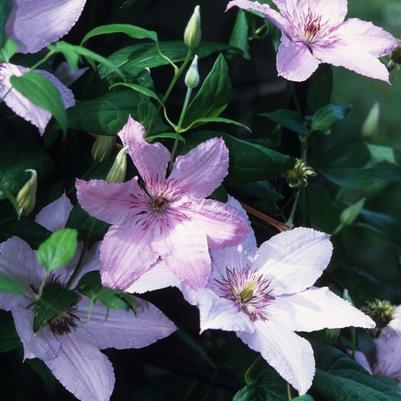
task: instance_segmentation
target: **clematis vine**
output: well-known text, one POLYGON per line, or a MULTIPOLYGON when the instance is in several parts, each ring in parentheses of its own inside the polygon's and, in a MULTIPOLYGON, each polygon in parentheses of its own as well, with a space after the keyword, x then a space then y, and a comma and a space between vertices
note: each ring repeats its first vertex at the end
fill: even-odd
MULTIPOLYGON (((124 349, 145 347, 171 334, 175 329, 174 324, 155 307, 146 301, 136 299, 136 313, 123 309, 110 309, 99 303, 93 305, 88 299, 69 290, 77 299, 48 321, 46 325, 35 333, 32 328, 38 300, 38 291, 45 277, 44 270, 37 262, 33 251, 27 243, 17 237, 13 237, 0 245, 0 272, 16 279, 25 286, 25 293, 17 295, 0 293, 0 308, 12 313, 17 331, 23 345, 25 359, 41 358, 64 387, 82 401, 108 401, 113 391, 115 379, 113 368, 110 361, 100 350, 108 348, 124 349)), ((63 227, 72 207, 67 198, 64 196, 42 210, 35 221, 51 230, 63 227)), ((67 291, 66 286, 75 266, 75 262, 66 268, 55 271, 47 279, 42 294, 43 298, 47 292, 67 291)), ((79 280, 86 272, 96 269, 99 263, 97 253, 91 251, 86 258, 79 274, 72 282, 73 287, 79 280)))
MULTIPOLYGON (((35 53, 67 34, 77 21, 83 10, 86 0, 39 0, 35 1, 29 0, 13 0, 11 12, 6 25, 6 35, 16 43, 20 53, 35 53)), ((20 76, 30 69, 9 63, 2 63, 0 67, 0 98, 18 115, 37 127, 42 135, 52 115, 47 111, 35 105, 18 92, 12 88, 10 79, 13 75, 20 76)), ((35 70, 49 80, 59 91, 65 107, 69 108, 75 105, 75 99, 73 93, 58 78, 44 70, 35 70)))
MULTIPOLYGON (((212 251, 213 268, 211 277, 206 287, 198 290, 184 289, 184 295, 193 304, 197 304, 200 312, 200 330, 219 329, 236 332, 237 336, 254 351, 260 352, 263 358, 287 381, 303 395, 310 388, 315 371, 314 355, 311 344, 294 332, 310 332, 326 328, 341 328, 350 326, 368 328, 372 328, 376 325, 369 317, 336 295, 327 288, 317 288, 313 286, 331 260, 332 246, 328 235, 308 228, 297 228, 290 231, 280 233, 264 243, 258 248, 251 228, 246 240, 240 245, 212 251)), ((237 201, 230 199, 229 204, 241 208, 237 201)))
POLYGON ((172 168, 171 173, 167 175, 167 168, 171 157, 169 151, 160 143, 150 144, 146 142, 146 133, 144 127, 130 117, 127 124, 118 134, 132 159, 141 177, 136 177, 124 183, 119 184, 98 180, 85 181, 77 179, 76 186, 79 203, 89 214, 112 225, 101 244, 101 267, 102 281, 105 286, 121 289, 126 289, 136 280, 153 267, 161 259, 182 282, 191 287, 196 288, 206 285, 210 276, 211 266, 209 250, 237 244, 242 241, 247 231, 246 223, 235 209, 223 203, 206 199, 222 182, 228 171, 228 150, 222 139, 214 138, 203 143, 183 156, 178 156, 172 168))
POLYGON ((246 0, 234 0, 229 2, 227 10, 235 6, 249 11, 253 11, 266 18, 282 31, 282 35, 277 57, 277 65, 278 75, 292 81, 304 81, 309 78, 318 67, 320 63, 327 63, 336 66, 341 66, 365 76, 389 82, 389 73, 386 67, 377 58, 390 54, 398 45, 397 40, 390 34, 369 22, 354 18, 345 20, 347 12, 347 0, 273 0, 279 11, 275 10, 268 5, 246 0))

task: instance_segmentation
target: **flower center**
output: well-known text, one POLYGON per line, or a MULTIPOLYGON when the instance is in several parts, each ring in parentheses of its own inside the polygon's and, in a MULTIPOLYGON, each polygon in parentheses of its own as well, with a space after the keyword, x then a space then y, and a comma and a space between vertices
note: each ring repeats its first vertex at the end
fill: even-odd
POLYGON ((48 325, 51 331, 56 335, 63 335, 69 333, 77 328, 77 324, 76 321, 80 319, 75 315, 76 308, 72 306, 67 308, 61 312, 53 318, 49 320, 48 325))
POLYGON ((231 269, 227 268, 225 277, 216 281, 218 284, 221 296, 235 303, 239 309, 248 315, 252 321, 261 320, 267 320, 266 312, 266 308, 274 298, 270 293, 270 288, 269 290, 270 281, 265 277, 252 271, 242 271, 238 269, 231 269))
POLYGON ((307 43, 313 43, 319 34, 321 30, 322 22, 321 23, 322 17, 320 16, 314 16, 311 14, 309 14, 306 19, 304 23, 304 27, 303 38, 307 43))
POLYGON ((168 203, 168 200, 164 197, 160 195, 159 196, 152 198, 152 209, 157 212, 160 213, 164 212, 167 207, 168 203))

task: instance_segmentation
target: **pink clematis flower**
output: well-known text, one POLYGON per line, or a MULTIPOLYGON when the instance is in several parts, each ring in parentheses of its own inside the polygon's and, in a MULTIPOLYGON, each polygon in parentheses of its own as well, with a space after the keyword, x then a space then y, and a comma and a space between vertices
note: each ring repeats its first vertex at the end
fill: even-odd
MULTIPOLYGON (((315 371, 315 365, 312 347, 306 340, 294 332, 310 332, 326 328, 341 328, 351 326, 371 328, 376 325, 370 318, 333 293, 327 288, 312 287, 329 263, 332 252, 332 246, 328 235, 308 228, 296 228, 296 229, 278 234, 262 244, 258 249, 251 228, 247 239, 241 245, 212 251, 213 268, 210 280, 206 288, 197 290, 184 289, 184 294, 188 301, 199 306, 201 331, 209 329, 219 329, 236 332, 237 336, 254 351, 260 352, 263 358, 287 381, 303 395, 311 386, 315 371)), ((240 209, 238 202, 231 198, 230 203, 240 209)))
POLYGON ((389 73, 386 67, 377 59, 390 53, 398 44, 396 39, 390 34, 369 22, 354 18, 345 20, 347 12, 347 0, 272 0, 279 9, 279 13, 268 5, 246 0, 234 0, 229 2, 227 9, 237 6, 246 10, 255 12, 266 18, 281 30, 282 34, 281 41, 277 56, 277 69, 280 76, 292 81, 304 81, 309 78, 318 67, 320 63, 327 63, 336 66, 341 66, 365 76, 389 82, 389 73))
POLYGON ((389 377, 394 380, 399 384, 401 393, 401 310, 401 306, 398 306, 395 310, 393 318, 389 324, 382 330, 379 336, 375 341, 376 349, 375 363, 370 363, 364 353, 357 351, 355 355, 355 360, 370 373, 389 377))
MULTIPOLYGON (((115 379, 113 368, 108 358, 100 350, 108 348, 122 349, 142 348, 170 335, 175 329, 174 324, 159 310, 151 304, 139 299, 135 300, 137 307, 136 314, 124 309, 109 309, 99 303, 94 305, 85 297, 81 297, 76 304, 67 308, 36 333, 33 332, 33 321, 35 306, 35 294, 44 278, 44 270, 37 262, 33 251, 27 243, 16 236, 0 244, 0 273, 13 277, 25 285, 26 291, 20 295, 0 293, 0 308, 12 312, 16 328, 24 348, 25 359, 41 358, 62 385, 81 401, 108 401, 113 391, 115 379)), ((67 197, 64 196, 42 210, 35 220, 50 230, 63 228, 72 207, 67 197)), ((72 263, 69 267, 55 271, 47 281, 47 286, 54 289, 65 286, 76 264, 72 263)), ((97 251, 89 253, 85 260, 81 271, 72 284, 73 287, 86 272, 96 269, 99 263, 97 251)))
POLYGON ((180 280, 191 287, 200 287, 205 286, 210 276, 211 262, 208 248, 219 248, 239 243, 246 236, 247 227, 244 221, 235 209, 217 201, 206 199, 222 182, 228 171, 228 151, 222 139, 215 138, 202 143, 184 156, 177 157, 171 173, 166 178, 166 172, 170 157, 169 151, 160 143, 148 144, 145 139, 146 133, 144 127, 131 118, 119 134, 122 141, 137 168, 141 178, 136 177, 127 182, 120 184, 97 180, 87 181, 77 180, 76 184, 79 203, 91 215, 112 225, 101 244, 101 272, 104 285, 114 288, 125 289, 162 259, 180 280))
MULTIPOLYGON (((67 34, 77 21, 83 10, 86 0, 13 0, 12 9, 6 25, 6 35, 17 44, 19 53, 35 53, 67 34)), ((32 103, 18 92, 13 89, 10 80, 13 75, 19 76, 28 71, 27 68, 9 63, 2 63, 0 67, 0 98, 4 98, 4 102, 18 115, 37 127, 42 135, 51 118, 51 114, 32 103)), ((75 105, 74 95, 64 84, 53 75, 43 70, 36 71, 53 83, 60 93, 65 109, 75 105)))

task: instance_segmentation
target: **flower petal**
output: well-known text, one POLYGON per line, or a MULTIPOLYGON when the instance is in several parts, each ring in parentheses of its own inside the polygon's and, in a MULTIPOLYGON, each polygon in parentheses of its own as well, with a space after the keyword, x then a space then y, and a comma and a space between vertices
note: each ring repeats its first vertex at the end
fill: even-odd
POLYGON ((89 67, 79 68, 75 70, 71 69, 70 65, 66 62, 61 62, 55 71, 55 76, 68 87, 69 87, 75 82, 83 76, 89 69, 89 67))
POLYGON ((270 21, 281 30, 285 32, 287 23, 285 19, 276 11, 266 4, 261 4, 255 1, 243 0, 233 0, 228 3, 226 11, 234 7, 238 7, 245 10, 257 13, 266 18, 270 21))
POLYGON ((49 231, 53 232, 64 228, 68 220, 70 212, 73 208, 71 202, 67 196, 64 194, 55 201, 49 204, 41 210, 35 218, 35 222, 43 226, 49 231))
POLYGON ((33 293, 30 287, 32 285, 38 288, 44 277, 44 270, 37 262, 33 251, 27 243, 18 237, 13 237, 0 244, 0 273, 16 279, 26 287, 26 293, 19 295, 0 292, 0 307, 5 310, 9 311, 20 306, 25 306, 32 302, 33 293))
POLYGON ((222 138, 213 138, 202 143, 183 156, 179 156, 176 158, 172 172, 168 180, 170 182, 174 182, 174 187, 179 189, 187 194, 200 198, 204 198, 210 195, 222 182, 224 178, 228 173, 228 150, 222 138))
POLYGON ((127 288, 125 292, 132 293, 142 294, 144 293, 161 289, 169 287, 180 287, 180 280, 167 265, 164 261, 159 261, 149 270, 132 283, 132 285, 127 288))
POLYGON ((187 207, 185 213, 197 227, 202 229, 208 237, 208 241, 210 248, 221 248, 227 246, 232 246, 241 243, 245 238, 249 229, 247 224, 240 214, 233 208, 223 203, 208 199, 205 199, 198 202, 194 201, 187 207))
POLYGON ((57 358, 50 360, 43 360, 63 386, 77 398, 82 401, 105 401, 109 400, 113 391, 115 380, 113 368, 111 363, 107 357, 92 342, 88 335, 82 330, 74 331, 61 337, 61 348, 57 358))
POLYGON ((294 295, 277 297, 267 308, 266 312, 269 318, 274 321, 295 331, 311 332, 327 328, 332 329, 336 328, 353 327, 374 328, 375 324, 372 319, 357 309, 348 302, 337 296, 327 288, 313 288, 294 295))
POLYGON ((283 77, 288 80, 298 82, 306 81, 317 69, 320 63, 318 59, 312 54, 308 46, 301 42, 292 41, 287 35, 283 33, 277 55, 277 65, 278 75, 283 77))
POLYGON ((112 348, 119 349, 142 348, 147 346, 159 340, 167 337, 176 330, 175 325, 157 308, 148 302, 135 297, 136 311, 135 315, 132 311, 121 309, 110 309, 100 303, 92 306, 88 299, 83 299, 78 306, 77 315, 81 320, 80 330, 86 330, 93 342, 101 349, 112 348))
POLYGON ((304 290, 312 286, 320 276, 329 263, 332 254, 333 248, 328 235, 308 228, 301 227, 290 231, 283 232, 273 237, 261 245, 256 255, 253 268, 268 277, 271 281, 270 287, 274 296, 285 294, 293 294, 304 290))
POLYGON ((33 331, 33 310, 24 307, 15 309, 12 312, 16 330, 24 347, 24 358, 27 359, 39 358, 45 360, 50 360, 56 358, 60 351, 60 344, 59 340, 50 330, 47 325, 35 334, 33 331))
MULTIPOLYGON (((10 80, 11 76, 21 76, 30 69, 21 66, 10 64, 0 64, 0 98, 4 98, 4 102, 18 115, 38 128, 40 133, 43 134, 47 125, 51 118, 51 113, 35 105, 12 87, 10 80)), ((47 79, 56 87, 60 94, 66 109, 75 105, 75 101, 73 93, 53 75, 44 70, 35 70, 47 79)))
POLYGON ((135 223, 136 203, 141 202, 144 195, 142 190, 139 186, 136 178, 123 183, 111 183, 101 180, 93 180, 87 181, 76 179, 77 196, 81 207, 91 215, 110 224, 123 224, 129 220, 135 223))
POLYGON ((389 82, 389 72, 385 66, 376 57, 360 48, 358 46, 350 45, 342 41, 338 41, 329 45, 323 46, 313 46, 312 51, 315 57, 319 59, 321 62, 343 67, 357 73, 371 78, 389 82))
MULTIPOLYGON (((356 350, 355 353, 354 358, 355 356, 355 361, 365 369, 368 373, 372 375, 373 374, 371 366, 369 361, 364 353, 356 350)), ((348 355, 352 355, 352 350, 347 350, 348 355)))
POLYGON ((131 117, 129 117, 127 123, 118 134, 132 159, 139 173, 145 182, 149 190, 165 181, 167 167, 170 157, 169 151, 160 143, 149 144, 146 140, 146 131, 142 124, 138 122, 131 117))
POLYGON ((206 286, 210 276, 211 268, 211 262, 208 249, 207 238, 204 232, 195 225, 188 222, 180 222, 173 227, 167 232, 162 235, 152 246, 159 254, 166 264, 181 281, 192 288, 198 288, 206 286))
POLYGON ((211 329, 219 329, 229 331, 254 332, 255 330, 253 323, 246 314, 239 310, 233 302, 220 297, 212 291, 208 289, 203 289, 196 291, 196 294, 192 293, 190 297, 192 302, 190 303, 197 302, 200 314, 200 324, 201 332, 211 329))
POLYGON ((151 230, 144 230, 141 224, 128 224, 121 226, 112 226, 104 237, 100 251, 102 284, 115 289, 126 290, 134 281, 151 268, 158 260, 159 256, 150 246, 153 236, 151 230))
POLYGON ((237 332, 238 337, 252 349, 257 352, 260 352, 263 358, 288 382, 302 395, 306 393, 310 387, 315 373, 315 364, 312 347, 306 340, 284 327, 270 321, 255 321, 255 333, 237 332))
POLYGON ((384 375, 394 379, 401 383, 401 355, 400 351, 401 347, 401 332, 397 331, 390 327, 385 327, 382 331, 379 337, 375 340, 376 348, 376 355, 377 361, 373 372, 384 375))
POLYGON ((50 44, 56 41, 68 33, 78 20, 85 6, 86 0, 34 0, 13 0, 13 7, 6 25, 6 33, 18 46, 18 51, 22 53, 35 53, 50 44))
POLYGON ((351 18, 346 21, 337 28, 335 32, 336 36, 338 36, 344 44, 347 44, 352 47, 355 47, 361 51, 368 53, 375 57, 381 57, 390 54, 398 45, 398 41, 389 33, 380 27, 376 26, 370 22, 365 21, 355 18, 351 18))

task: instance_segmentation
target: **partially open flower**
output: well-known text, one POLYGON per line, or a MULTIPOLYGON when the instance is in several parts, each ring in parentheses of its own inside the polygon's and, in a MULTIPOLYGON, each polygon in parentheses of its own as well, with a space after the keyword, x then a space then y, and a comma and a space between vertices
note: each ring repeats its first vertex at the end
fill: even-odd
POLYGON ((36 204, 37 182, 37 171, 29 169, 25 171, 30 173, 31 177, 20 190, 16 198, 17 203, 19 208, 18 213, 19 217, 24 217, 29 215, 34 209, 36 204))
POLYGON ((93 144, 91 153, 93 160, 100 163, 107 159, 110 156, 114 149, 115 143, 115 136, 109 136, 97 135, 95 141, 93 144))
POLYGON ((378 329, 380 329, 388 325, 393 318, 393 315, 395 311, 395 306, 391 304, 391 302, 387 300, 379 300, 377 299, 373 301, 368 302, 366 306, 361 309, 374 320, 376 324, 378 329))
POLYGON ((291 188, 295 188, 304 187, 308 185, 309 179, 315 177, 316 175, 315 171, 303 161, 299 159, 297 159, 295 164, 293 168, 287 172, 285 177, 288 184, 291 188))
POLYGON ((119 152, 117 155, 115 160, 108 174, 107 173, 106 181, 113 183, 121 183, 125 181, 126 174, 127 168, 127 154, 126 149, 124 146, 119 152))

